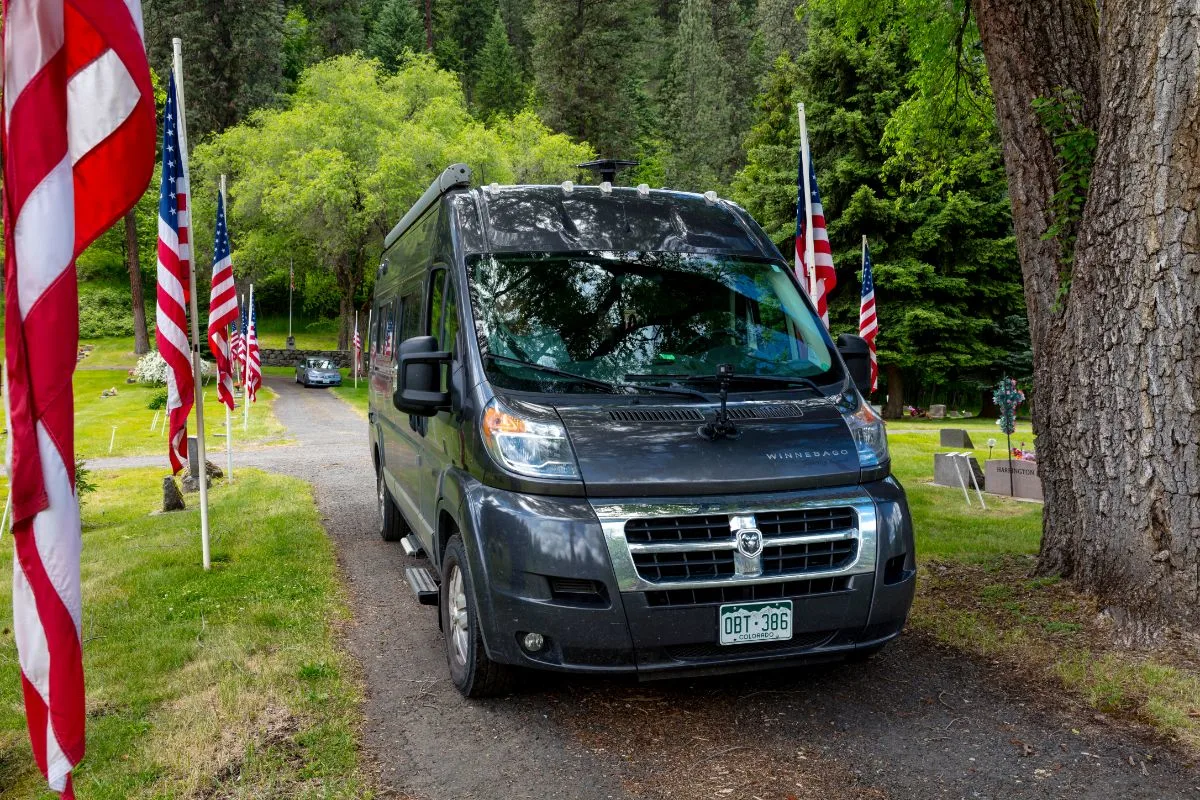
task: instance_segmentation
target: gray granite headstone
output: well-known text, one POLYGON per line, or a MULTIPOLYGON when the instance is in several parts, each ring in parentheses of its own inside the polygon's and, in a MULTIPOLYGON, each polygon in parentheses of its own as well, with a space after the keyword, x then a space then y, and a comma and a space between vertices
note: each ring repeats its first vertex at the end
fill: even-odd
MULTIPOLYGON (((1011 463, 1011 487, 1013 496, 1026 499, 1043 500, 1042 486, 1037 470, 1037 462, 1014 459, 1011 463)), ((986 486, 988 492, 1003 495, 1010 495, 1010 462, 1006 459, 993 459, 986 461, 986 486)))
POLYGON ((946 415, 946 406, 943 404, 934 404, 929 407, 928 414, 929 417, 935 419, 943 419, 946 415))
POLYGON ((973 450, 974 446, 969 436, 968 432, 964 429, 940 429, 940 447, 955 448, 962 450, 973 450))
POLYGON ((984 482, 983 472, 977 460, 973 457, 963 458, 955 453, 935 453, 934 460, 934 484, 957 488, 961 486, 959 474, 967 484, 968 488, 973 488, 970 474, 966 471, 968 466, 974 471, 976 479, 982 489, 984 482))

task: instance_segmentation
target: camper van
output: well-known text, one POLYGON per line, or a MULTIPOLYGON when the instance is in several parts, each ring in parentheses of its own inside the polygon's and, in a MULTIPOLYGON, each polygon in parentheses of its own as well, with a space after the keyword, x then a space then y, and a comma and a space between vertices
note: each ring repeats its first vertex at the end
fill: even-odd
POLYGON ((503 693, 519 668, 654 678, 790 667, 807 662, 867 658, 901 633, 913 598, 916 572, 911 518, 903 489, 892 474, 884 423, 864 397, 869 388, 869 349, 856 335, 831 339, 787 261, 745 210, 717 196, 611 185, 472 186, 472 171, 460 163, 447 168, 387 236, 375 283, 370 339, 369 424, 382 538, 421 558, 404 576, 420 603, 437 607, 452 681, 467 697, 503 693))

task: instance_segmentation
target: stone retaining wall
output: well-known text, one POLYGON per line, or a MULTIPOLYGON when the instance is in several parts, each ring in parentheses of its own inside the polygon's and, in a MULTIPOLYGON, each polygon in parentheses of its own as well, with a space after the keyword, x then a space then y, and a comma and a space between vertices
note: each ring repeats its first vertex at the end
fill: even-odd
POLYGON ((263 366, 282 367, 295 367, 299 361, 311 357, 329 359, 342 368, 350 368, 353 354, 349 351, 332 350, 272 349, 260 349, 263 366))

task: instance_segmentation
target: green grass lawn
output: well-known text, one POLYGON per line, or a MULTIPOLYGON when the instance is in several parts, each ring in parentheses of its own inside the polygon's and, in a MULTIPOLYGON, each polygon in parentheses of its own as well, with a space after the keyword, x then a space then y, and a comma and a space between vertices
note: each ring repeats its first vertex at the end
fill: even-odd
MULTIPOLYGON (((162 427, 163 412, 159 416, 159 425, 153 432, 149 429, 156 412, 147 408, 149 402, 162 388, 125 383, 126 372, 116 370, 77 370, 74 377, 75 401, 76 453, 86 458, 108 457, 112 426, 117 425, 117 430, 111 456, 162 454, 166 466, 166 439, 162 427), (117 397, 102 398, 100 392, 113 387, 117 389, 117 397)), ((234 412, 234 447, 250 444, 276 444, 284 442, 284 429, 271 410, 276 395, 268 388, 264 388, 251 408, 248 429, 243 432, 241 407, 234 412)), ((216 389, 211 380, 205 391, 206 446, 210 452, 223 451, 225 445, 224 432, 224 406, 218 402, 216 389)), ((195 416, 189 426, 189 435, 195 435, 195 416)), ((210 456, 209 460, 220 464, 220 459, 210 456)))
POLYGON ((366 418, 368 407, 368 380, 360 373, 357 389, 355 385, 352 372, 348 370, 342 370, 343 376, 343 382, 341 386, 333 389, 336 394, 351 405, 360 415, 366 418))
MULTIPOLYGON (((98 491, 85 500, 83 540, 84 656, 88 695, 88 753, 74 781, 80 796, 100 800, 135 798, 356 798, 370 795, 357 772, 357 730, 361 692, 337 633, 350 617, 338 580, 333 547, 323 531, 309 487, 300 480, 241 470, 234 485, 217 482, 211 494, 213 571, 202 572, 195 494, 189 497, 190 510, 164 515, 147 515, 160 502, 162 469, 96 473, 98 491)), ((24 722, 14 638, 11 629, 11 569, 0 570, 0 764, 0 798, 51 798, 33 763, 24 722)), ((0 539, 0 563, 11 563, 11 536, 0 539)))
MULTIPOLYGON (((981 509, 972 490, 970 507, 963 501, 961 489, 932 486, 934 453, 948 449, 939 447, 939 429, 945 427, 969 427, 956 423, 931 425, 918 428, 906 427, 908 420, 889 422, 889 446, 893 461, 893 472, 906 488, 912 512, 919 556, 948 557, 970 560, 978 560, 1001 554, 1036 554, 1040 543, 1042 524, 1042 505, 985 494, 988 510, 981 509)), ((986 440, 971 429, 972 441, 977 447, 974 453, 982 465, 987 456, 986 440)), ((993 421, 975 420, 975 427, 984 433, 995 426, 993 421)), ((1032 432, 1024 422, 1026 439, 1032 440, 1032 432)), ((997 450, 997 458, 1004 453, 1003 444, 997 450)))
MULTIPOLYGON (((338 321, 334 319, 328 320, 302 320, 294 317, 292 327, 297 349, 336 350, 338 334, 338 321)), ((285 316, 264 316, 259 318, 256 324, 256 331, 261 348, 282 349, 286 347, 288 320, 285 316)), ((360 321, 360 329, 365 325, 365 321, 360 321)))

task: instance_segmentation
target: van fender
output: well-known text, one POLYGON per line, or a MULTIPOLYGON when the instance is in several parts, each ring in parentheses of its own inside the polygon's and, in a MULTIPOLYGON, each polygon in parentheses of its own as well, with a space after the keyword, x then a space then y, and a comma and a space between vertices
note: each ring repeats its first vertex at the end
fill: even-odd
MULTIPOLYGON (((447 469, 439 477, 437 513, 439 523, 435 530, 436 555, 429 554, 440 573, 443 552, 452 533, 441 524, 444 514, 452 520, 463 540, 472 578, 470 589, 481 622, 495 618, 490 592, 478 590, 482 586, 486 586, 488 579, 481 534, 482 526, 478 503, 471 503, 471 496, 484 486, 466 472, 455 469, 447 469)), ((492 641, 495 635, 488 624, 480 624, 480 630, 488 656, 494 659, 495 651, 492 641)))

